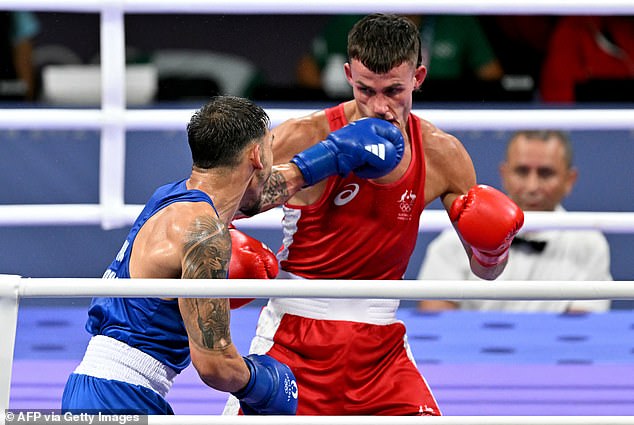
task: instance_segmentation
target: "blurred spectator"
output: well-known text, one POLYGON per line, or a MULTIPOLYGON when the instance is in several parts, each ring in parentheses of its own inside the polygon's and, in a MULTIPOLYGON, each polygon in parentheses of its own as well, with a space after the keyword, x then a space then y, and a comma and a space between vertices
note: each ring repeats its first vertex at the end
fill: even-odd
POLYGON ((554 30, 549 46, 543 69, 540 91, 543 102, 563 102, 570 103, 578 100, 617 100, 631 101, 633 91, 627 91, 624 87, 634 88, 634 18, 630 16, 578 16, 561 18, 554 30), (583 93, 581 99, 579 93, 586 84, 590 84, 583 93))
MULTIPOLYGON (((577 171, 572 165, 572 147, 566 135, 558 131, 523 131, 515 134, 509 141, 505 160, 500 167, 503 186, 509 196, 525 211, 564 211, 561 202, 571 191, 577 178, 577 171)), ((609 247, 605 236, 601 232, 590 230, 549 230, 536 232, 520 232, 514 240, 510 252, 507 267, 497 280, 560 280, 564 281, 611 280, 609 247)), ((421 310, 457 309, 491 311, 536 312, 601 312, 609 309, 610 300, 570 301, 547 300, 541 301, 470 300, 455 301, 425 300, 418 303, 421 310)), ((462 245, 453 229, 448 229, 429 244, 418 278, 422 280, 473 280, 477 279, 459 259, 465 254, 462 245)))
POLYGON ((490 41, 494 51, 501 64, 505 74, 503 83, 509 91, 514 88, 531 92, 528 100, 533 100, 539 86, 540 76, 549 40, 558 17, 541 15, 488 15, 480 18, 485 33, 490 41))
MULTIPOLYGON (((428 69, 426 90, 437 81, 455 81, 461 79, 487 81, 497 81, 502 77, 503 71, 476 17, 458 15, 426 16, 414 15, 409 17, 419 26, 423 49, 423 60, 428 69)), ((348 31, 361 16, 355 15, 334 16, 321 33, 313 41, 311 51, 301 58, 297 67, 297 81, 301 87, 313 89, 323 89, 329 97, 339 98, 350 96, 352 92, 342 71, 343 65, 347 60, 346 48, 348 31)))
POLYGON ((252 97, 254 90, 265 81, 263 72, 249 59, 236 55, 204 50, 179 48, 181 49, 158 49, 150 53, 150 62, 157 67, 159 82, 158 100, 188 100, 204 98, 217 94, 221 94, 245 97, 252 97))
POLYGON ((18 12, 0 11, 0 97, 13 99, 28 100, 33 100, 35 96, 35 76, 32 53, 33 49, 33 38, 39 33, 40 25, 35 15, 30 12, 18 12))

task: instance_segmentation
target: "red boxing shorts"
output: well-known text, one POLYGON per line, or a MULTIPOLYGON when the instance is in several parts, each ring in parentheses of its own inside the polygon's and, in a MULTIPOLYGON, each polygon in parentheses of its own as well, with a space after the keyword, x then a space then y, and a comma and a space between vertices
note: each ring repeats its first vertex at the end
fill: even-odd
MULTIPOLYGON (((394 317, 398 301, 392 300, 292 299, 272 299, 263 310, 259 320, 257 334, 251 346, 251 353, 268 354, 291 367, 296 377, 299 391, 297 415, 441 415, 434 397, 412 358, 405 336, 405 325, 394 317)), ((230 402, 224 413, 230 413, 230 402)))

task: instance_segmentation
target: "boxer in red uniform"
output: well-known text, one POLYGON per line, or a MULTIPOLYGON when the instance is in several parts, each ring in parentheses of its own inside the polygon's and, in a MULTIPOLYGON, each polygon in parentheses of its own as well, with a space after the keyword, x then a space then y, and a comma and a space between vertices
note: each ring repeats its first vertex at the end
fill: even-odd
MULTIPOLYGON (((412 93, 420 87, 427 75, 421 59, 421 46, 417 27, 407 18, 394 15, 374 14, 361 19, 350 32, 348 40, 348 61, 343 69, 354 94, 354 99, 302 118, 288 120, 274 129, 274 164, 292 162, 301 169, 305 164, 303 149, 307 152, 333 130, 368 117, 389 121, 401 130, 405 143, 402 159, 392 171, 379 178, 363 172, 339 173, 289 196, 284 180, 274 173, 263 195, 261 211, 284 201, 283 245, 277 254, 282 270, 290 276, 302 279, 402 279, 417 239, 420 216, 425 206, 439 197, 464 244, 466 256, 474 273, 484 279, 495 279, 505 268, 510 242, 523 224, 523 213, 507 196, 492 187, 477 185, 476 174, 470 157, 458 139, 412 113, 412 93)), ((371 299, 302 299, 280 298, 270 300, 261 314, 250 352, 269 355, 289 365, 295 374, 300 392, 297 414, 310 415, 441 415, 440 410, 409 349, 403 323, 395 318, 399 300, 371 299)), ((236 400, 230 399, 225 409, 226 415, 238 412, 236 400)))

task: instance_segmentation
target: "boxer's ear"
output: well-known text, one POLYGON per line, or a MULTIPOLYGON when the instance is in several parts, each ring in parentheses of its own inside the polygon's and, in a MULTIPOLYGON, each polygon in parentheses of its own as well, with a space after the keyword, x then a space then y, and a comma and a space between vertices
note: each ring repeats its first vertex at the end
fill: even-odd
POLYGON ((414 76, 414 89, 416 90, 421 86, 425 79, 427 74, 427 69, 425 66, 421 65, 416 70, 414 76))
POLYGON ((255 143, 250 147, 249 158, 252 165, 254 169, 263 169, 264 165, 262 156, 263 152, 262 151, 262 147, 259 143, 255 143))

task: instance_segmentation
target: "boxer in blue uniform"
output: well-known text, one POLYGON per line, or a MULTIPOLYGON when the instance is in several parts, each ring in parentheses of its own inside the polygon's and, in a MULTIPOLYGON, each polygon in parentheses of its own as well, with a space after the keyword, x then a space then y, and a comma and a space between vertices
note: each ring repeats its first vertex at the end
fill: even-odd
MULTIPOLYGON (((260 271, 252 264, 270 264, 267 250, 251 248, 233 251, 245 253, 232 258, 232 233, 227 228, 237 212, 259 211, 265 185, 278 188, 279 192, 267 194, 267 201, 278 196, 279 204, 305 186, 332 175, 359 169, 377 174, 386 173, 395 167, 402 155, 403 139, 400 131, 390 123, 376 119, 346 127, 333 133, 320 145, 303 152, 292 162, 272 168, 272 138, 268 117, 262 109, 248 100, 230 96, 217 96, 194 114, 187 127, 188 140, 193 160, 192 172, 189 178, 160 187, 156 190, 135 222, 119 252, 104 274, 104 278, 227 278, 228 273, 234 278, 274 277, 269 270, 260 271), (366 145, 384 145, 381 158, 372 156, 366 145)), ((229 300, 210 298, 161 299, 157 298, 94 298, 85 328, 93 335, 80 364, 68 379, 62 398, 62 411, 78 413, 85 412, 154 414, 174 414, 165 398, 175 378, 191 361, 204 382, 214 389, 231 393, 238 398, 244 414, 294 414, 297 407, 298 388, 292 371, 284 364, 266 355, 241 356, 232 342, 229 323, 229 300)), ((233 242, 240 244, 253 243, 253 239, 233 236, 233 242)))

